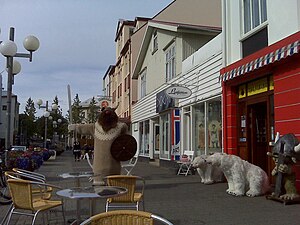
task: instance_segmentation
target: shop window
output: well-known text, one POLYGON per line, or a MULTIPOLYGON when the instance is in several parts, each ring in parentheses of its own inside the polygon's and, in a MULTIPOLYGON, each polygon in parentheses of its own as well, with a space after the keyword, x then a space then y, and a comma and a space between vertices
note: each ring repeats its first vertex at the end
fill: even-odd
POLYGON ((171 149, 170 142, 170 116, 169 114, 165 114, 160 117, 161 119, 161 141, 161 149, 160 147, 161 153, 160 151, 161 158, 164 158, 169 159, 170 157, 170 147, 171 149))
POLYGON ((194 111, 195 117, 194 115, 195 121, 195 127, 194 125, 195 131, 195 149, 197 149, 198 155, 206 154, 205 153, 205 138, 206 134, 205 129, 205 107, 204 103, 200 103, 195 106, 194 111))
POLYGON ((139 138, 140 148, 139 153, 142 155, 149 155, 149 120, 142 122, 139 123, 139 138))
POLYGON ((183 147, 182 152, 186 150, 193 150, 191 142, 191 129, 192 125, 191 122, 192 122, 191 118, 191 114, 190 107, 187 107, 183 109, 183 130, 182 135, 183 147))
POLYGON ((220 97, 212 100, 205 102, 200 103, 194 106, 193 107, 193 127, 192 125, 194 139, 195 141, 193 144, 193 150, 197 151, 196 155, 209 154, 209 153, 220 152, 222 151, 222 135, 221 130, 222 132, 221 117, 221 102, 220 97))
POLYGON ((221 101, 220 99, 216 99, 208 102, 207 103, 207 116, 208 122, 207 120, 208 132, 208 153, 216 152, 220 152, 221 151, 222 143, 222 138, 221 109, 221 101))

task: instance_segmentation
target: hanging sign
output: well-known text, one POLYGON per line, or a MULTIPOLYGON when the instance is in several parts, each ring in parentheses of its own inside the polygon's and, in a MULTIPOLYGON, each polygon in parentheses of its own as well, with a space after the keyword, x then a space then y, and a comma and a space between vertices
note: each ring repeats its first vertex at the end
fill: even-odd
POLYGON ((177 85, 173 85, 169 87, 165 90, 165 92, 169 97, 177 99, 182 99, 187 98, 191 96, 192 92, 189 88, 183 86, 177 85))

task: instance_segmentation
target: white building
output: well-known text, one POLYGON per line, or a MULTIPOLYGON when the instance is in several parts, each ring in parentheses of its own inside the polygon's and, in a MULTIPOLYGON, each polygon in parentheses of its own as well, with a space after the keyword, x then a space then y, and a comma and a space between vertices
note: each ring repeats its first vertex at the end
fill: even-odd
MULTIPOLYGON (((199 117, 202 108, 192 110, 192 105, 199 101, 203 102, 196 107, 207 107, 205 101, 212 100, 208 104, 217 104, 220 114, 220 98, 221 90, 218 82, 219 72, 222 64, 221 59, 221 38, 217 38, 210 47, 191 57, 192 54, 203 47, 221 32, 220 28, 194 25, 189 25, 172 22, 173 23, 152 20, 148 22, 144 38, 142 45, 133 74, 133 79, 138 79, 138 102, 133 106, 132 115, 132 133, 138 141, 139 155, 151 158, 157 158, 169 161, 177 159, 181 152, 186 149, 197 150, 194 146, 196 142, 192 136, 198 131, 192 129, 192 126, 196 125, 196 120, 191 120, 187 121, 187 109, 190 113, 199 110, 199 114, 193 113, 194 117, 199 117), (164 90, 172 84, 179 84, 187 87, 192 90, 192 96, 187 99, 178 101, 171 98, 166 95, 164 90), (199 87, 205 87, 206 85, 210 87, 200 91, 199 87), (201 79, 209 83, 200 84, 201 79)), ((221 120, 219 113, 216 119, 221 120)))

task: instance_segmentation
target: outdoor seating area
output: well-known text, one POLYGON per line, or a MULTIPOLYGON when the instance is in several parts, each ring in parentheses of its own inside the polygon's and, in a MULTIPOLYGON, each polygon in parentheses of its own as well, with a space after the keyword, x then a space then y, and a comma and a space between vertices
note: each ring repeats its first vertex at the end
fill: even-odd
MULTIPOLYGON (((297 213, 298 207, 278 207, 278 203, 271 201, 267 201, 264 196, 255 198, 250 201, 243 198, 233 198, 225 192, 227 185, 226 183, 220 183, 213 185, 201 185, 198 175, 180 176, 175 174, 173 170, 153 165, 139 160, 135 167, 131 176, 138 176, 143 178, 145 182, 143 197, 145 204, 145 208, 142 207, 142 201, 138 211, 134 208, 110 208, 107 213, 111 213, 122 210, 130 210, 131 213, 148 212, 154 217, 156 215, 166 219, 173 224, 181 224, 198 225, 202 220, 210 224, 244 224, 243 221, 253 221, 253 218, 257 218, 260 224, 267 224, 272 217, 272 225, 277 225, 282 224, 282 220, 276 220, 272 215, 276 214, 280 218, 284 217, 287 213, 290 215, 288 225, 297 224, 298 218, 297 213), (237 215, 244 214, 243 218, 234 215, 227 217, 228 212, 222 207, 215 207, 226 202, 236 210, 237 215), (197 207, 181 207, 183 201, 188 205, 197 207), (201 198, 202 204, 195 205, 201 198), (261 212, 265 215, 261 218, 261 212), (213 210, 214 214, 208 213, 213 210), (220 215, 215 218, 215 214, 220 215)), ((108 194, 124 192, 124 188, 119 188, 104 186, 93 186, 89 180, 89 176, 80 177, 80 187, 77 187, 77 179, 73 178, 63 178, 58 175, 65 173, 78 174, 86 175, 82 172, 92 172, 86 160, 75 162, 71 151, 66 151, 54 160, 45 162, 38 171, 32 172, 36 175, 40 174, 45 177, 45 183, 58 185, 62 189, 52 188, 50 200, 63 201, 65 217, 66 222, 64 223, 60 205, 47 211, 37 213, 34 225, 41 224, 46 224, 43 220, 48 221, 49 225, 76 224, 77 212, 77 208, 79 205, 79 213, 81 222, 88 222, 90 218, 99 214, 106 213, 105 208, 108 194), (63 192, 69 194, 70 198, 57 195, 63 192), (98 194, 106 195, 106 197, 92 197, 98 194), (83 193, 86 195, 78 199, 83 193)), ((9 225, 17 225, 32 224, 33 216, 29 216, 14 214, 10 219, 9 225)), ((1 205, 0 218, 0 224, 7 225, 7 219, 4 223, 3 221, 7 213, 11 211, 12 205, 1 205)), ((12 176, 23 179, 17 172, 11 170, 12 176)), ((32 191, 39 186, 45 195, 45 189, 40 186, 32 185, 32 191)), ((138 190, 140 190, 141 184, 137 182, 138 190)), ((164 224, 159 221, 155 221, 154 224, 164 224)), ((33 197, 38 194, 32 194, 33 197)))
MULTIPOLYGON (((152 224, 151 221, 160 220, 160 216, 145 212, 144 193, 146 184, 145 179, 139 176, 135 176, 130 173, 136 164, 137 158, 127 171, 125 175, 113 175, 105 177, 105 185, 101 186, 94 185, 85 181, 94 176, 93 172, 90 170, 92 165, 88 159, 82 161, 87 167, 87 171, 75 172, 71 171, 57 174, 57 178, 62 182, 68 179, 69 185, 62 187, 47 183, 48 181, 47 176, 41 173, 17 168, 13 168, 9 171, 4 172, 12 199, 12 203, 1 223, 7 225, 11 225, 14 218, 23 216, 31 217, 30 223, 33 225, 42 220, 42 224, 48 224, 53 218, 51 214, 53 208, 61 207, 62 218, 63 224, 79 224, 84 221, 82 224, 88 224, 95 219, 98 221, 102 220, 109 221, 108 220, 114 221, 120 217, 123 222, 125 217, 132 218, 125 221, 145 221, 145 224, 152 224), (76 204, 75 214, 73 213, 71 219, 66 220, 65 213, 65 203, 71 201, 76 204), (81 204, 89 201, 89 213, 82 213, 81 204), (95 204, 98 199, 104 199, 102 210, 96 210, 95 204), (108 218, 105 213, 108 213, 108 218)), ((172 224, 165 219, 160 221, 167 221, 165 224, 172 224)), ((125 223, 117 223, 113 222, 114 225, 125 223)))

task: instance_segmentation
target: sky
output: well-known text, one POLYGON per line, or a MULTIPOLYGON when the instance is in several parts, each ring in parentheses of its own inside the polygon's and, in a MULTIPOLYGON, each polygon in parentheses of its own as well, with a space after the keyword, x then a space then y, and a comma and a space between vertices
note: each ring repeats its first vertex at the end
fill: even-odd
MULTIPOLYGON (((29 35, 35 35, 40 40, 40 48, 34 53, 32 62, 25 58, 15 58, 22 66, 21 72, 14 77, 13 93, 17 95, 20 103, 20 113, 23 113, 26 102, 30 98, 35 102, 39 99, 52 103, 56 95, 64 115, 68 112, 68 97, 67 86, 70 85, 72 103, 77 93, 82 102, 94 96, 102 95, 102 79, 109 65, 116 63, 115 44, 114 40, 119 19, 133 20, 137 17, 147 17, 151 18, 173 1, 171 0, 25 0, 0 0, 0 41, 8 40, 10 27, 15 27, 15 42, 18 47, 18 53, 27 53, 23 46, 23 39, 29 35)), ((6 69, 6 59, 1 54, 0 59, 0 72, 6 69)), ((2 87, 7 90, 7 74, 5 70, 2 74, 2 87)), ((43 115, 42 110, 37 109, 37 115, 43 115)))

